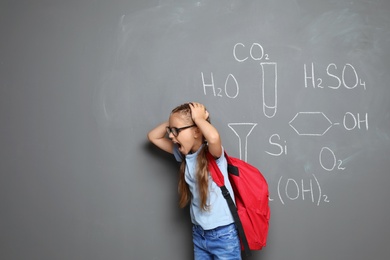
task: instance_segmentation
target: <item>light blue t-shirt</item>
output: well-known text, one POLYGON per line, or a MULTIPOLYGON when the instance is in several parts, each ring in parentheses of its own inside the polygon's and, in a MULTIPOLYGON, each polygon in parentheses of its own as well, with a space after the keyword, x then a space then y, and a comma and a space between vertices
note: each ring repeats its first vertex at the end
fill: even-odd
MULTIPOLYGON (((186 163, 185 176, 186 183, 188 184, 192 195, 190 207, 190 211, 192 223, 196 225, 200 225, 204 230, 209 230, 220 226, 224 226, 233 223, 234 221, 226 201, 222 194, 221 190, 212 179, 209 173, 209 191, 207 203, 210 207, 205 211, 200 208, 200 200, 197 181, 196 178, 196 173, 197 157, 202 147, 195 153, 185 156, 186 163)), ((234 201, 234 194, 228 178, 227 167, 227 161, 223 152, 222 156, 216 160, 217 164, 224 176, 225 184, 231 195, 234 201)), ((184 156, 179 151, 175 145, 174 151, 174 155, 177 161, 181 162, 184 156)))

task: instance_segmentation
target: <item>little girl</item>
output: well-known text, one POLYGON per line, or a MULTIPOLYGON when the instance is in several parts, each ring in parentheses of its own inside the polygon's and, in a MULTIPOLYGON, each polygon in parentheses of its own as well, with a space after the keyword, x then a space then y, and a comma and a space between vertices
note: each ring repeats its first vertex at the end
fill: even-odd
POLYGON ((233 191, 228 179, 227 164, 219 133, 215 127, 210 124, 209 113, 203 104, 193 102, 181 105, 172 110, 168 121, 157 126, 148 133, 148 139, 161 149, 174 155, 177 161, 181 162, 179 185, 178 189, 180 197, 179 205, 182 209, 190 202, 190 212, 193 225, 194 258, 203 260, 212 259, 241 259, 241 251, 239 238, 233 219, 226 201, 223 196, 220 189, 212 180, 208 170, 208 162, 206 156, 208 152, 212 154, 225 178, 225 184, 234 199, 233 191))

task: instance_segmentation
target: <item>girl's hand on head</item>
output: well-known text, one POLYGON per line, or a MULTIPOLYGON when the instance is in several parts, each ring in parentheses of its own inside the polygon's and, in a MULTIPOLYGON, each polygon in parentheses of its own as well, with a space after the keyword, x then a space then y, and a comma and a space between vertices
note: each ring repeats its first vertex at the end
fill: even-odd
POLYGON ((202 141, 206 140, 207 142, 209 152, 216 158, 219 158, 222 154, 222 148, 221 139, 218 130, 211 124, 210 124, 208 119, 209 115, 208 111, 206 109, 203 104, 193 102, 189 104, 191 111, 192 115, 192 119, 200 131, 203 136, 202 141))
POLYGON ((190 104, 192 119, 194 122, 198 119, 202 119, 207 120, 208 116, 209 118, 209 113, 206 109, 204 105, 199 103, 193 102, 190 103, 190 104))

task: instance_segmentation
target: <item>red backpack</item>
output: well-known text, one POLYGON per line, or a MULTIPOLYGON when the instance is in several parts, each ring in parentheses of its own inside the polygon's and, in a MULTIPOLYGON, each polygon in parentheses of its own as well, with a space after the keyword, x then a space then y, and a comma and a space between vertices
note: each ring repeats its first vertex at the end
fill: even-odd
POLYGON ((245 250, 246 255, 250 255, 250 250, 261 250, 266 244, 267 239, 270 215, 268 185, 265 179, 259 170, 253 166, 237 158, 229 157, 225 151, 225 156, 227 160, 228 166, 229 179, 233 189, 235 200, 234 204, 229 192, 224 184, 224 178, 213 156, 208 152, 209 170, 213 180, 221 189, 222 193, 228 204, 236 224, 240 238, 242 250, 245 250))

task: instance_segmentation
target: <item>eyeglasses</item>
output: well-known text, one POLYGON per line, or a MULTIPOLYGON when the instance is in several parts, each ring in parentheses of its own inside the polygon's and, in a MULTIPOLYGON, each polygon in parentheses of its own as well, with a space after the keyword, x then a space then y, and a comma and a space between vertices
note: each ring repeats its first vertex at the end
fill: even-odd
POLYGON ((173 136, 177 137, 181 131, 186 129, 189 128, 196 126, 195 124, 192 125, 179 128, 175 127, 171 127, 167 126, 166 129, 168 136, 171 132, 173 135, 173 136))

